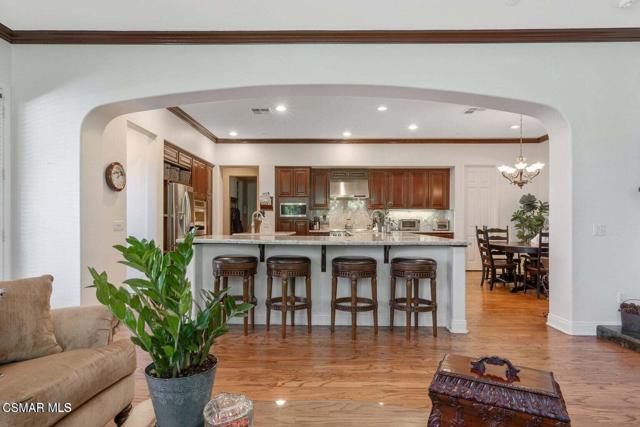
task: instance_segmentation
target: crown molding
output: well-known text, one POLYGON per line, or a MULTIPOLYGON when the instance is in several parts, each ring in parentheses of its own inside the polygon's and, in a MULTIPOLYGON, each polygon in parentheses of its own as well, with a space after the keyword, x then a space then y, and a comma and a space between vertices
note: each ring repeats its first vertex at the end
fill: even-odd
MULTIPOLYGON (((385 138, 367 139, 298 139, 294 138, 250 139, 225 139, 217 139, 217 143, 222 144, 517 144, 521 141, 517 138, 424 138, 402 139, 385 138)), ((548 140, 548 135, 544 135, 534 138, 524 138, 523 143, 533 144, 534 143, 540 143, 548 140)))
POLYGON ((388 44, 397 43, 418 44, 481 43, 579 43, 602 42, 640 42, 640 27, 618 28, 521 29, 446 30, 300 30, 278 31, 105 31, 83 30, 13 30, 0 23, 0 38, 15 44, 259 44, 366 43, 388 44))
POLYGON ((209 139, 215 144, 219 139, 207 128, 181 108, 176 106, 177 107, 169 107, 166 109, 185 122, 192 127, 197 131, 209 139))

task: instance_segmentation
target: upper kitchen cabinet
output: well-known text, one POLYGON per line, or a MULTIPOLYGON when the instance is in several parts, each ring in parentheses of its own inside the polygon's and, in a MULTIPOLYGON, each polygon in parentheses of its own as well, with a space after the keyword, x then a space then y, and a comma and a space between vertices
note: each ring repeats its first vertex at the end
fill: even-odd
POLYGON ((310 168, 304 168, 276 167, 276 192, 278 197, 308 197, 310 193, 309 189, 310 175, 310 168))
POLYGON ((412 170, 407 173, 408 189, 408 200, 407 207, 414 209, 423 209, 429 207, 429 171, 425 170, 412 170))
POLYGON ((329 170, 325 169, 312 169, 311 174, 311 188, 312 192, 311 199, 311 209, 325 209, 329 208, 329 188, 330 184, 329 175, 329 170))
POLYGON ((408 194, 407 183, 407 173, 403 170, 391 170, 387 172, 387 185, 386 200, 388 203, 390 208, 396 209, 405 208, 408 202, 407 199, 408 194))
POLYGON ((210 191, 210 174, 208 170, 208 165, 194 158, 192 168, 192 176, 191 176, 194 195, 195 198, 200 199, 206 199, 210 191))
POLYGON ((276 170, 276 192, 278 197, 289 197, 293 196, 293 168, 281 168, 277 167, 276 170))
POLYGON ((294 197, 309 197, 310 193, 310 168, 293 168, 293 181, 294 197))
POLYGON ((429 170, 429 207, 433 209, 449 209, 449 203, 450 195, 449 197, 450 183, 450 171, 448 170, 429 170))
POLYGON ((175 164, 179 164, 179 151, 174 147, 165 143, 164 146, 164 158, 165 162, 167 162, 175 164))
POLYGON ((386 172, 383 170, 370 170, 368 179, 369 185, 369 209, 384 209, 387 201, 386 198, 386 172))

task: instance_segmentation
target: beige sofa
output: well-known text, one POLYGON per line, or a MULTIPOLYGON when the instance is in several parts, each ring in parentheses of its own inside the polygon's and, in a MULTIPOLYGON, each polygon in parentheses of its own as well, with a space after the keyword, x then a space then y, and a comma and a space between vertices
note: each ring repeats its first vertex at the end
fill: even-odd
POLYGON ((102 427, 115 418, 117 425, 123 424, 130 409, 133 397, 136 362, 134 346, 128 339, 113 340, 117 320, 104 306, 86 306, 51 310, 56 340, 63 350, 59 353, 0 366, 0 427, 39 426, 102 427), (14 412, 8 403, 32 403, 30 412, 14 412), (48 404, 57 402, 61 405, 58 412, 48 404), (65 411, 64 404, 69 404, 71 412, 65 411), (43 404, 42 411, 38 409, 37 403, 43 404))

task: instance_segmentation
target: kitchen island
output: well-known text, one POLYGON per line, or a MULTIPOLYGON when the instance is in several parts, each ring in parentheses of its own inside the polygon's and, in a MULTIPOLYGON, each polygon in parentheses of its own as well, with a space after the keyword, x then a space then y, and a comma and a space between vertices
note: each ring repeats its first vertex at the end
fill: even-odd
MULTIPOLYGON (((415 256, 432 258, 437 261, 438 323, 454 333, 467 333, 465 311, 465 249, 468 242, 406 232, 379 233, 364 232, 345 237, 278 235, 222 235, 202 236, 194 238, 194 257, 190 269, 190 278, 195 296, 203 289, 211 290, 213 285, 212 260, 217 255, 252 255, 258 257, 259 261, 255 284, 255 293, 258 303, 256 310, 256 324, 265 324, 266 270, 266 258, 275 255, 294 255, 305 256, 311 258, 313 315, 312 319, 313 325, 330 325, 331 279, 331 260, 338 256, 368 256, 377 259, 379 318, 380 326, 389 326, 390 260, 398 256, 415 256)), ((336 325, 351 325, 350 313, 337 312, 336 325)), ((338 296, 348 296, 350 291, 346 280, 340 278, 338 286, 338 296)), ((360 313, 358 317, 358 325, 372 325, 372 313, 360 313)), ((431 326, 431 313, 420 313, 420 326, 431 326)), ((370 295, 370 286, 367 280, 361 280, 358 286, 362 286, 362 295, 370 295)), ((228 281, 233 293, 241 293, 241 285, 233 280, 228 281)), ((304 325, 306 320, 305 314, 301 311, 296 313, 296 324, 304 325)), ((397 297, 404 296, 404 284, 401 280, 396 289, 397 297)), ((404 313, 396 312, 396 325, 404 325, 404 313)), ((421 296, 427 298, 428 286, 421 285, 421 296)), ((274 280, 274 294, 278 295, 279 281, 274 280)), ((279 316, 272 316, 272 324, 278 324, 279 316)), ((303 292, 304 286, 298 286, 299 292, 303 292)))

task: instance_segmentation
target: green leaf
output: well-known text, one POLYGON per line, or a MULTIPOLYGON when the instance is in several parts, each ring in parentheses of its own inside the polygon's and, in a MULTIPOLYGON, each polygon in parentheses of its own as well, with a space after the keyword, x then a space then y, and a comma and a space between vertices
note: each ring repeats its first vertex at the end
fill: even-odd
POLYGON ((117 299, 111 299, 111 302, 110 307, 113 313, 118 319, 123 320, 124 320, 126 313, 126 308, 123 302, 117 299))
POLYGON ((192 298, 190 290, 188 291, 183 293, 180 299, 179 306, 179 314, 183 316, 188 314, 191 312, 192 304, 192 298))
POLYGON ((165 345, 162 347, 165 353, 168 358, 172 358, 174 354, 174 348, 168 345, 165 345))

